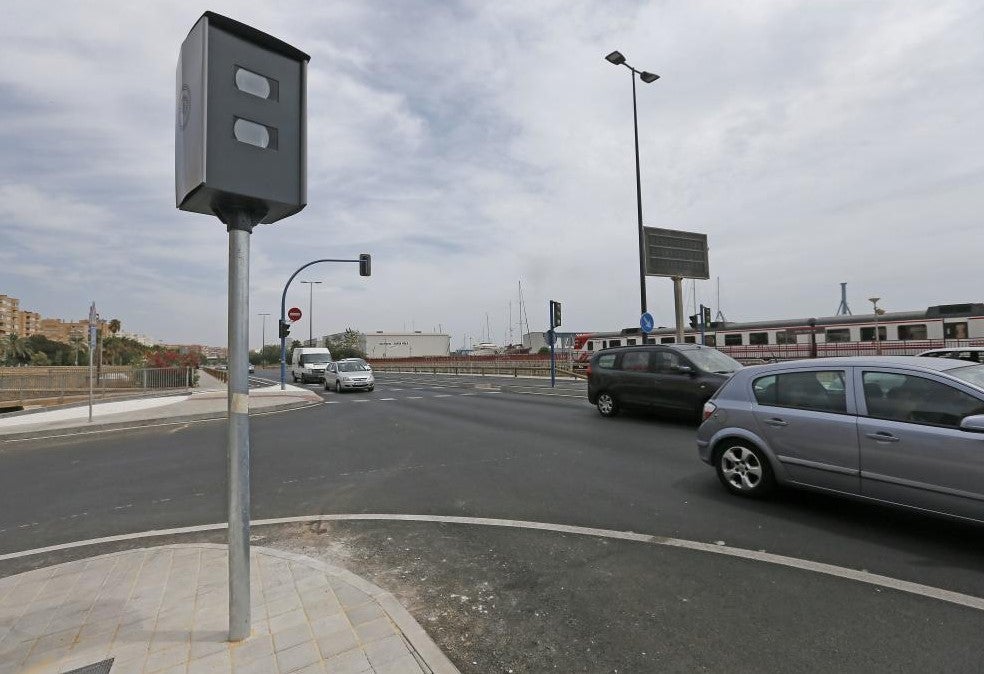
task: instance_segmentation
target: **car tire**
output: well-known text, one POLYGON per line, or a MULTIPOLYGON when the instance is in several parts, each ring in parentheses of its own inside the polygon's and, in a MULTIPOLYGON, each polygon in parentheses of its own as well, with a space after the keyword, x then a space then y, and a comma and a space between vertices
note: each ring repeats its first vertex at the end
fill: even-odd
POLYGON ((619 410, 618 404, 614 396, 606 391, 604 391, 598 394, 596 405, 599 412, 603 417, 612 417, 618 414, 619 410))
POLYGON ((775 489, 775 481, 769 461, 761 450, 747 442, 736 440, 724 440, 715 453, 715 469, 722 484, 733 494, 751 498, 761 498, 775 489))
POLYGON ((298 379, 296 373, 292 371, 291 376, 292 374, 292 379, 293 383, 297 383, 298 379))
POLYGON ((368 391, 373 391, 374 389, 374 385, 372 385, 368 387, 368 391))
POLYGON ((324 391, 329 391, 329 387, 328 382, 326 378, 322 378, 323 387, 324 391))
POLYGON ((335 391, 336 393, 341 394, 342 392, 342 388, 340 382, 341 381, 336 380, 335 387, 335 391))

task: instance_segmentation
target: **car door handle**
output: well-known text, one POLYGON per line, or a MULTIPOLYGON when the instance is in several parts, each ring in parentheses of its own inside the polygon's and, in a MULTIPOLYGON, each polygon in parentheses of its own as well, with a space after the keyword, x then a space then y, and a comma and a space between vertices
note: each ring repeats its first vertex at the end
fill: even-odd
POLYGON ((784 427, 789 424, 783 420, 779 418, 772 418, 764 421, 765 424, 776 427, 784 427))
POLYGON ((887 432, 877 432, 875 433, 867 433, 865 437, 881 442, 899 442, 901 439, 887 432))

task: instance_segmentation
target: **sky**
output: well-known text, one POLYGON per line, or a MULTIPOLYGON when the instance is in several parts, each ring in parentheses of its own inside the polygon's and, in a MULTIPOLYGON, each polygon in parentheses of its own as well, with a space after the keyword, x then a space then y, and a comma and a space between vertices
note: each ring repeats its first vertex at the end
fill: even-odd
MULTIPOLYGON (((0 290, 43 316, 81 320, 94 300, 103 318, 120 318, 124 329, 171 343, 226 344, 227 233, 217 218, 176 210, 174 198, 175 70, 180 44, 204 10, 214 10, 267 32, 312 55, 308 71, 308 206, 296 216, 256 228, 251 238, 250 301, 252 347, 262 344, 262 312, 267 312, 266 341, 274 343, 280 294, 291 272, 311 259, 373 254, 373 276, 361 278, 356 265, 320 264, 302 273, 288 291, 287 303, 304 311, 291 336, 323 335, 344 330, 444 330, 455 348, 478 341, 519 342, 519 283, 531 331, 546 329, 548 300, 562 301, 565 331, 601 331, 638 325, 640 306, 630 71, 603 60, 616 48, 636 67, 662 76, 653 84, 637 83, 642 198, 645 225, 708 233, 711 280, 685 284, 686 315, 696 298, 733 321, 833 315, 846 281, 853 313, 870 313, 871 295, 888 311, 914 310, 935 304, 984 300, 980 279, 984 192, 984 6, 978 0, 876 1, 514 1, 216 2, 53 2, 40 14, 31 3, 6 3, 0 37, 0 290), (298 280, 314 280, 313 326, 309 326, 309 289, 298 280)), ((653 276, 647 280, 649 309, 660 326, 673 324, 672 282, 653 276)))

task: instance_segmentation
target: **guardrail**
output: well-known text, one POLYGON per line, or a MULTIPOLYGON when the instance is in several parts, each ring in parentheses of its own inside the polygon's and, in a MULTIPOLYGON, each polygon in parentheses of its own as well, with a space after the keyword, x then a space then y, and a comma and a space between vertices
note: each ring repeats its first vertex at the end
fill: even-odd
MULTIPOLYGON (((89 367, 12 367, 0 368, 0 406, 33 404, 56 404, 87 397, 90 389, 90 376, 89 367)), ((103 398, 152 391, 170 391, 190 389, 195 381, 194 368, 184 366, 169 368, 144 368, 138 369, 116 366, 103 366, 94 376, 92 387, 94 397, 103 398)))
MULTIPOLYGON (((461 363, 435 364, 418 364, 381 363, 377 361, 372 363, 373 370, 377 372, 402 372, 444 374, 477 374, 482 376, 491 375, 519 377, 520 376, 542 376, 549 377, 550 373, 549 363, 542 365, 532 365, 526 364, 520 365, 505 363, 500 364, 490 363, 465 364, 461 363)), ((584 378, 583 374, 573 372, 569 370, 557 368, 557 376, 573 378, 584 378)))

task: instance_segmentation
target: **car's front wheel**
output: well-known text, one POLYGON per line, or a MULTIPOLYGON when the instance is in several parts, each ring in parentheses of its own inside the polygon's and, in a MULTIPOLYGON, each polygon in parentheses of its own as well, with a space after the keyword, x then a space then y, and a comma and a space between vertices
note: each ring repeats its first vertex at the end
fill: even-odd
POLYGON ((614 396, 607 392, 601 392, 597 398, 596 406, 600 414, 605 417, 610 417, 614 416, 618 413, 619 409, 618 405, 614 396))
POLYGON ((747 443, 738 441, 726 441, 716 454, 717 458, 715 465, 719 478, 726 488, 734 494, 749 497, 761 497, 772 491, 775 484, 770 465, 761 450, 747 443))
POLYGON ((323 388, 326 392, 327 391, 329 390, 329 386, 328 382, 326 378, 322 378, 323 388))
POLYGON ((340 394, 342 392, 342 388, 340 382, 341 381, 336 380, 335 387, 335 392, 340 394))

